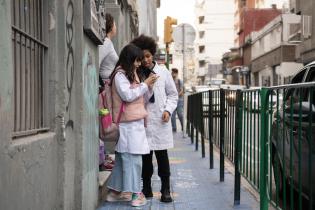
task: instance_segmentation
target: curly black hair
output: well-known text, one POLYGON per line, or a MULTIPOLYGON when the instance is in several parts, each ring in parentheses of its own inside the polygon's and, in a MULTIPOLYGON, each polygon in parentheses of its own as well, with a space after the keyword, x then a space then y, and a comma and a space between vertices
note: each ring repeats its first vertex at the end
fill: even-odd
POLYGON ((131 43, 135 45, 141 49, 144 50, 149 50, 152 55, 154 56, 156 52, 157 48, 157 45, 155 39, 151 37, 141 34, 141 35, 132 40, 131 43))

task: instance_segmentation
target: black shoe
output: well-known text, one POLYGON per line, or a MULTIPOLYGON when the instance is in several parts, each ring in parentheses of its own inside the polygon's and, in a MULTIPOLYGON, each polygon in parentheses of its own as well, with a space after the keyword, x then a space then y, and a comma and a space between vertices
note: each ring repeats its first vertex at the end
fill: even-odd
POLYGON ((170 192, 167 188, 167 190, 164 190, 160 193, 162 193, 161 198, 161 200, 159 201, 167 203, 174 201, 173 200, 170 194, 170 192))
POLYGON ((146 198, 153 198, 153 195, 151 187, 150 189, 146 188, 145 188, 143 189, 142 190, 143 195, 144 194, 146 198))

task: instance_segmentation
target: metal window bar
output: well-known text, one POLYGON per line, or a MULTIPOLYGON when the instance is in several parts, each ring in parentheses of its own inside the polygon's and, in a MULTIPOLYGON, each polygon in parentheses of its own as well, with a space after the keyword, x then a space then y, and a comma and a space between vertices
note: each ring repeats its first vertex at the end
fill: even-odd
POLYGON ((15 0, 11 2, 12 36, 12 50, 14 74, 14 119, 13 138, 29 135, 48 130, 44 117, 44 91, 45 57, 48 47, 45 43, 44 36, 44 32, 47 26, 44 23, 44 16, 43 14, 45 2, 41 0, 15 0))

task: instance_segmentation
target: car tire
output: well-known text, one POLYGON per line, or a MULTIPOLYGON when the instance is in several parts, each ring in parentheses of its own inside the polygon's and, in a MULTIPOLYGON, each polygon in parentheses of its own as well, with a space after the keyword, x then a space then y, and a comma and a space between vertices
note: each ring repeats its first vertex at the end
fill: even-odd
MULTIPOLYGON (((273 149, 274 149, 272 162, 273 166, 273 172, 275 183, 276 192, 278 191, 280 199, 281 198, 283 197, 284 187, 284 179, 283 181, 284 176, 283 171, 283 167, 282 167, 278 152, 277 151, 274 146, 273 149)), ((287 180, 285 180, 286 189, 286 193, 288 191, 288 187, 287 180)))

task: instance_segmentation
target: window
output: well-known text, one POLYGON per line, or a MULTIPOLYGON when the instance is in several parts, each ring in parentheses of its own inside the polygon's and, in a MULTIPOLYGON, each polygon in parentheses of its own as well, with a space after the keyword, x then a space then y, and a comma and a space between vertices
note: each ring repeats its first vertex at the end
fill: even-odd
POLYGON ((202 67, 200 68, 205 67, 205 63, 206 65, 205 60, 200 60, 199 63, 199 67, 202 67))
POLYGON ((308 82, 315 82, 315 67, 311 67, 308 73, 307 77, 305 81, 308 82))
POLYGON ((47 129, 45 122, 44 112, 45 108, 44 82, 45 70, 46 66, 45 57, 48 47, 45 43, 45 36, 47 33, 48 25, 45 16, 48 13, 46 7, 48 1, 36 0, 31 1, 22 0, 18 1, 11 1, 12 43, 12 51, 14 78, 14 121, 13 138, 33 134, 47 129))
POLYGON ((201 46, 199 46, 199 53, 205 53, 205 46, 203 45, 201 46))
POLYGON ((202 39, 203 39, 205 35, 205 31, 200 31, 199 34, 199 38, 202 39))
POLYGON ((199 16, 199 24, 205 23, 204 22, 205 17, 203 16, 199 16))
MULTIPOLYGON (((305 96, 305 88, 291 88, 286 91, 285 98, 286 103, 289 104, 292 96, 292 98, 294 102, 299 101, 300 97, 303 100, 305 96)), ((294 76, 291 81, 291 84, 300 83, 304 81, 305 74, 308 69, 309 68, 305 68, 294 76)))

